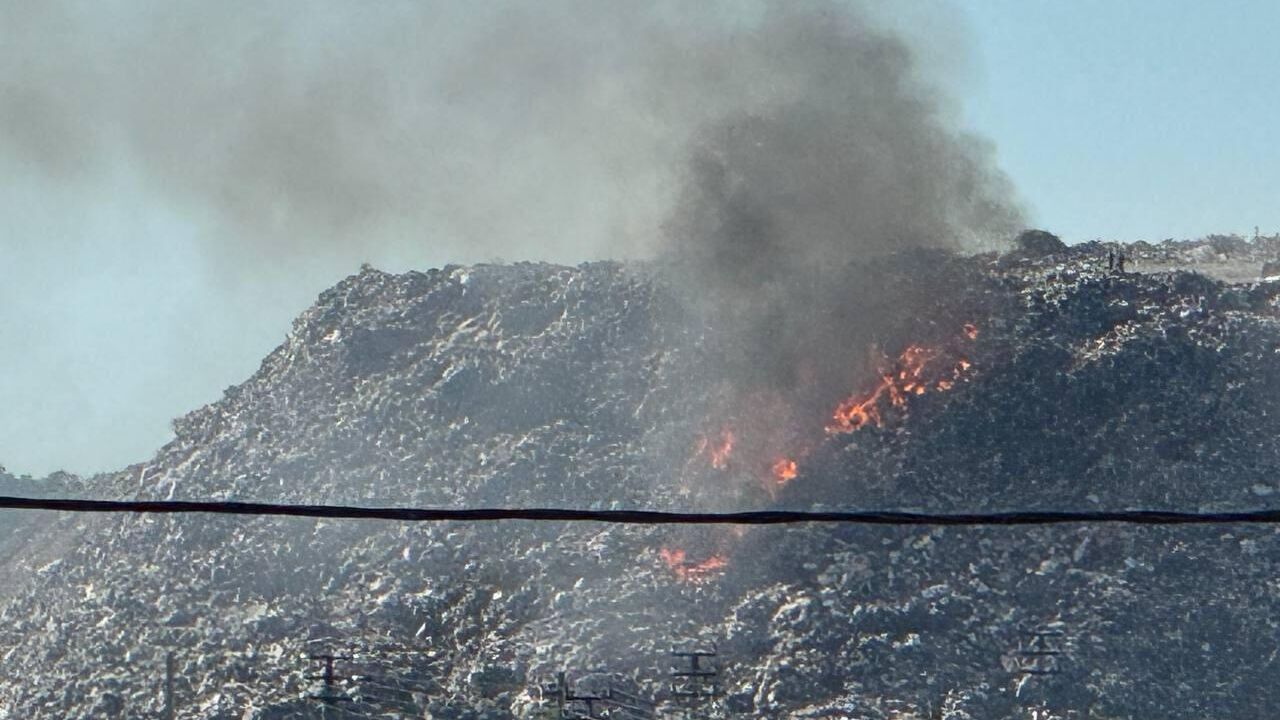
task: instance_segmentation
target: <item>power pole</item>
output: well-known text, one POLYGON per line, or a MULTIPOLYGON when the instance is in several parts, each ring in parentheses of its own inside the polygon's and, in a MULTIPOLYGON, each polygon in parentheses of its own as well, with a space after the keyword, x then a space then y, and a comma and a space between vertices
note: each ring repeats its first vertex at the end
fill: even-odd
POLYGON ((718 658, 718 650, 712 643, 709 647, 701 648, 695 647, 683 650, 673 647, 669 654, 672 659, 673 668, 670 673, 670 692, 673 701, 683 706, 684 714, 687 718, 697 709, 719 695, 719 669, 716 665, 718 658), (704 665, 704 661, 711 664, 704 665))
POLYGON ((655 720, 656 703, 635 693, 616 687, 614 675, 606 675, 604 689, 600 691, 598 682, 589 682, 596 692, 589 694, 579 693, 564 670, 556 674, 555 697, 558 720, 599 720, 603 717, 618 720, 655 720))
POLYGON ((174 720, 175 716, 174 693, 175 665, 174 652, 171 650, 166 653, 166 674, 164 692, 164 714, 165 720, 174 720))
POLYGON ((1038 686, 1041 706, 1036 711, 1041 710, 1047 688, 1041 685, 1061 673, 1063 662, 1068 659, 1070 639, 1059 621, 1024 633, 1012 655, 1013 667, 1016 677, 1014 684, 1014 697, 1025 702, 1031 701, 1030 694, 1033 685, 1038 686))
POLYGON ((580 718, 584 720, 599 720, 595 714, 596 710, 596 704, 605 702, 607 698, 601 695, 581 694, 576 693, 567 678, 567 674, 562 671, 557 674, 557 705, 561 719, 574 718, 580 718), (570 706, 575 703, 579 703, 585 706, 585 714, 575 713, 570 706))
POLYGON ((311 661, 322 663, 323 669, 320 675, 307 675, 306 679, 323 681, 322 689, 311 697, 322 703, 322 717, 327 717, 327 710, 340 702, 349 702, 350 698, 338 688, 337 681, 348 679, 335 675, 334 664, 336 660, 353 660, 353 657, 328 654, 314 654, 308 656, 311 661))
POLYGON ((1041 676, 1060 673, 1059 658, 1066 654, 1064 644, 1065 632, 1056 629, 1032 631, 1024 634, 1028 641, 1020 644, 1016 652, 1017 673, 1024 676, 1041 676))

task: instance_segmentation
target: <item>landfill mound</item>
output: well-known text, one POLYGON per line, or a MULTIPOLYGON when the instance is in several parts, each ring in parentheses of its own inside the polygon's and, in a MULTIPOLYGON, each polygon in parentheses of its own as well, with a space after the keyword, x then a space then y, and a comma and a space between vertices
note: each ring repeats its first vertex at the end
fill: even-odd
MULTIPOLYGON (((547 523, 419 524, 202 516, 40 517, 4 557, 2 709, 11 718, 162 716, 166 656, 173 655, 175 718, 339 717, 542 718, 586 716, 588 701, 597 718, 648 717, 682 708, 707 718, 1251 717, 1280 703, 1274 672, 1280 541, 1271 527, 873 528, 850 526, 691 529, 547 523), (693 662, 671 650, 713 650, 714 678, 670 675, 693 662), (331 683, 324 680, 324 654, 334 656, 331 683)), ((391 275, 367 268, 324 293, 251 379, 175 423, 176 438, 149 461, 71 488, 108 497, 451 507, 501 506, 676 509, 825 508, 961 511, 1036 509, 1251 509, 1274 504, 1279 481, 1280 282, 1224 283, 1181 270, 1119 274, 1107 268, 1106 247, 1088 244, 1043 257, 906 253, 874 259, 866 276, 915 300, 905 306, 862 307, 892 328, 843 395, 800 403, 755 397, 723 403, 726 348, 655 264, 485 265, 391 275)))

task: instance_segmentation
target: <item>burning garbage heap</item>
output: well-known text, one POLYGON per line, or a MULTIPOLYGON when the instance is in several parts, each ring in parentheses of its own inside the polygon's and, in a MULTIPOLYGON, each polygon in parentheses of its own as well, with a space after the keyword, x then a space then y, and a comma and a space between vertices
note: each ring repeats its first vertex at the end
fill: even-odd
MULTIPOLYGON (((398 276, 367 270, 326 292, 252 378, 176 424, 177 438, 149 461, 92 482, 96 495, 470 507, 481 505, 737 509, 833 507, 953 510, 1137 507, 1254 508, 1278 492, 1279 284, 1224 285, 1190 273, 1114 274, 1096 251, 1074 248, 1059 256, 1020 259, 904 254, 876 259, 819 324, 766 323, 726 341, 651 271, 617 264, 452 267, 398 276), (780 350, 764 365, 742 360, 743 338, 774 338, 780 350)), ((1267 529, 1147 530, 1074 526, 1020 531, 833 527, 664 529, 579 525, 388 525, 293 519, 116 518, 43 522, 3 564, 6 675, 0 701, 13 718, 113 717, 161 712, 165 654, 175 653, 178 718, 287 718, 316 713, 312 655, 349 656, 336 683, 352 713, 453 718, 544 718, 553 701, 540 689, 559 672, 609 670, 639 696, 669 702, 666 656, 677 639, 716 642, 722 662, 718 695, 699 711, 710 717, 1011 717, 1038 708, 1113 716, 1250 717, 1256 708, 1280 703, 1265 664, 1275 642, 1264 632, 1280 603, 1272 588, 1280 540, 1267 529), (1065 627, 1058 673, 1028 680, 1013 660, 1028 631, 1065 627)))

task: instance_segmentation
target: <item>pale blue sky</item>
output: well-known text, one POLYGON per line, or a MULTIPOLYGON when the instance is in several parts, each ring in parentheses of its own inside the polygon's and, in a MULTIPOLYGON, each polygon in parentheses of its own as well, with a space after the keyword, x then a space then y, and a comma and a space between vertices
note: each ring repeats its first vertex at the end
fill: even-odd
MULTIPOLYGON (((349 113, 327 128, 324 93, 296 92, 295 78, 336 57, 345 69, 366 50, 375 59, 332 92, 358 95, 384 75, 399 83, 402 60, 440 60, 418 52, 445 23, 422 29, 395 16, 395 1, 387 18, 345 17, 299 30, 282 3, 269 6, 235 0, 245 14, 222 13, 220 4, 188 2, 153 6, 146 23, 131 16, 145 4, 0 1, 0 126, 19 128, 0 151, 0 349, 0 463, 17 472, 109 470, 147 459, 169 436, 169 422, 247 378, 319 292, 366 261, 394 270, 488 259, 544 256, 563 261, 634 251, 661 205, 660 180, 633 160, 672 151, 635 116, 597 116, 611 95, 593 96, 578 126, 520 119, 476 129, 464 112, 426 102, 405 85, 404 110, 380 108, 396 120, 382 129, 399 140, 425 124, 471 155, 504 145, 531 126, 552 135, 486 160, 503 172, 468 176, 455 157, 415 144, 403 155, 379 156, 376 147, 325 148, 301 182, 270 164, 272 148, 284 144, 299 159, 290 128, 305 122, 344 138, 342 123, 366 119, 349 113), (290 114, 250 139, 262 153, 227 159, 216 131, 194 146, 172 130, 211 118, 234 136, 241 101, 250 111, 283 106, 290 114), (425 158, 460 183, 437 207, 420 209, 378 186, 382 176, 399 178, 425 158), (577 172, 542 173, 550 158, 563 159, 566 138, 592 158, 605 154, 609 171, 569 163, 577 172), (281 201, 265 200, 274 182, 301 188, 281 201), (357 198, 351 208, 324 206, 329 191, 357 198), (616 151, 608 128, 642 140, 616 151), (384 221, 332 228, 361 212, 384 221), (247 93, 235 80, 244 67, 254 68, 247 93), (258 184, 246 189, 219 181, 247 176, 258 184), (523 198, 558 192, 552 202, 528 204, 523 198), (258 86, 257 78, 278 76, 285 82, 258 86)), ((921 63, 949 93, 961 125, 989 139, 1035 223, 1075 242, 1100 237, 1129 240, 1280 231, 1280 157, 1275 128, 1280 126, 1280 2, 995 1, 948 3, 879 3, 874 13, 903 28, 922 52, 921 63)), ((502 91, 559 100, 580 76, 555 66, 560 84, 502 91)))
POLYGON ((1263 1, 1192 2, 1188 0, 1074 0, 1070 2, 984 0, 963 4, 981 80, 963 103, 968 124, 997 143, 999 160, 1031 208, 1037 222, 1075 242, 1101 236, 1131 240, 1193 237, 1215 232, 1252 233, 1255 225, 1265 234, 1280 231, 1280 3, 1263 1))

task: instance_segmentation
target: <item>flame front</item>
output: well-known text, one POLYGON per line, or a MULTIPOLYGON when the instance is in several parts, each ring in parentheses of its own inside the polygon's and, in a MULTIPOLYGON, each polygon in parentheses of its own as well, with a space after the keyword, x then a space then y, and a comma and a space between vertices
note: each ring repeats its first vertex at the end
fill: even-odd
MULTIPOLYGON (((938 367, 944 355, 943 350, 912 344, 902 351, 890 372, 882 374, 877 384, 868 392, 850 397, 838 404, 826 429, 828 434, 850 433, 872 424, 878 427, 883 426, 883 412, 889 408, 904 408, 908 397, 923 395, 930 391, 944 392, 952 389, 966 374, 972 365, 966 358, 958 357, 948 366, 938 367)), ((970 340, 977 339, 978 327, 971 323, 963 326, 963 336, 970 340)))
POLYGON ((780 457, 775 460, 771 467, 771 471, 777 485, 783 485, 793 479, 797 476, 797 465, 796 461, 785 457, 780 457))
MULTIPOLYGON (((789 422, 791 415, 787 412, 770 412, 770 403, 756 398, 756 404, 745 404, 751 413, 721 414, 717 423, 720 430, 699 435, 687 463, 704 464, 721 473, 724 481, 742 484, 747 476, 774 499, 798 476, 798 465, 806 462, 820 441, 805 440, 789 422), (740 439, 742 445, 738 456, 733 456, 740 439)), ((913 344, 906 346, 892 362, 886 357, 877 381, 865 392, 853 395, 838 403, 825 425, 826 435, 852 433, 869 425, 884 426, 886 414, 896 421, 904 417, 913 398, 932 392, 947 392, 968 378, 972 364, 961 351, 978 338, 979 327, 966 322, 952 341, 936 346, 913 344)), ((729 563, 726 555, 717 552, 698 562, 690 561, 682 548, 662 547, 657 551, 662 563, 680 581, 698 584, 708 582, 724 572, 729 563)), ((732 531, 739 539, 747 530, 739 526, 732 531)), ((708 474, 700 472, 695 477, 708 478, 708 474)), ((817 424, 803 426, 816 431, 817 424)))
POLYGON ((716 554, 696 563, 687 560, 685 551, 678 548, 664 548, 659 549, 659 556, 667 567, 682 581, 696 583, 701 583, 707 581, 711 575, 723 570, 728 564, 728 560, 722 555, 716 554))
POLYGON ((874 389, 869 393, 862 396, 853 396, 840 403, 833 413, 832 420, 827 427, 827 433, 846 433, 856 431, 869 424, 873 424, 878 427, 883 424, 880 408, 882 397, 887 396, 891 406, 900 407, 904 401, 901 393, 895 384, 891 375, 884 375, 874 389))

